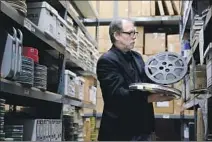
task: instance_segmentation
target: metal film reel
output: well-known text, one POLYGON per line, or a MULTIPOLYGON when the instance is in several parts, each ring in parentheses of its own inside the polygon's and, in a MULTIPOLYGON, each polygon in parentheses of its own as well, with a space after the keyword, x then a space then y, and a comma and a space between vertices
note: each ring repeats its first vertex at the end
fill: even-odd
POLYGON ((133 83, 135 84, 131 84, 129 87, 130 90, 137 90, 144 91, 155 94, 163 94, 165 95, 174 97, 175 99, 179 99, 181 96, 181 91, 177 89, 170 87, 161 85, 146 83, 133 83))
POLYGON ((156 55, 149 58, 145 65, 145 71, 147 75, 150 79, 156 83, 161 84, 171 84, 175 83, 179 81, 185 76, 187 72, 188 66, 185 59, 176 53, 170 52, 161 52, 163 53, 156 54, 156 55))

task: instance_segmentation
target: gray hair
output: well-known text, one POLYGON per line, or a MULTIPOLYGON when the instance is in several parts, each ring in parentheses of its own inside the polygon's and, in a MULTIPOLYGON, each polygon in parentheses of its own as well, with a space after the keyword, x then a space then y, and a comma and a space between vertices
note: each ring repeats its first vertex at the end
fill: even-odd
POLYGON ((111 42, 114 43, 116 40, 114 36, 114 33, 117 32, 119 33, 123 31, 123 26, 122 25, 123 21, 126 21, 124 20, 132 22, 134 25, 134 23, 131 19, 125 18, 116 18, 118 19, 114 19, 110 24, 109 29, 109 34, 111 42))

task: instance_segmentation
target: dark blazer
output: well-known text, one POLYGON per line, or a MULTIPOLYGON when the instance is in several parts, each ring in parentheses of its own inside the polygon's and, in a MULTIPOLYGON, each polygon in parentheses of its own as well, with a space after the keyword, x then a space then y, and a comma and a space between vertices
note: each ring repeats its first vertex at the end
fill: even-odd
MULTIPOLYGON (((129 68, 129 66, 121 52, 116 47, 112 46, 111 49, 100 57, 97 63, 97 75, 100 85, 104 102, 104 108, 102 116, 98 139, 100 141, 107 141, 130 140, 133 136, 143 134, 150 134, 154 129, 154 115, 152 103, 147 103, 147 93, 138 91, 130 91, 128 86, 132 83, 135 83, 135 81, 131 75, 129 68)), ((137 66, 139 76, 143 82, 150 82, 146 75, 144 71, 144 62, 140 54, 136 52, 132 51, 132 54, 137 66)))

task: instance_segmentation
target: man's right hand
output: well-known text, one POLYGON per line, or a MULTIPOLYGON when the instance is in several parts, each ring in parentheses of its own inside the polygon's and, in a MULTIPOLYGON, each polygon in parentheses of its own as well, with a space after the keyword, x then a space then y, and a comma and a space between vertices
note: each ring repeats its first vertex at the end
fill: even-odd
POLYGON ((165 96, 162 94, 152 94, 148 96, 148 103, 157 102, 170 101, 174 99, 174 97, 170 96, 165 96))

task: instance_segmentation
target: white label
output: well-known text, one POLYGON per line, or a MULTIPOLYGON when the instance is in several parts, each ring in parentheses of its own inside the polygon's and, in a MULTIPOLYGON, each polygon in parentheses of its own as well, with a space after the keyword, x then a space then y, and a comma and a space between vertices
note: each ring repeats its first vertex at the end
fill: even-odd
POLYGON ((168 18, 169 17, 166 16, 162 17, 162 20, 168 20, 168 18))
POLYGON ((164 120, 165 119, 169 119, 170 117, 170 115, 163 115, 164 120))
POLYGON ((189 129, 186 127, 184 130, 184 138, 189 138, 189 129))
POLYGON ((157 102, 156 105, 158 107, 169 107, 169 102, 167 101, 163 102, 157 102))
POLYGON ((28 19, 24 19, 24 27, 26 27, 30 32, 32 27, 32 26, 30 22, 29 23, 28 19))

